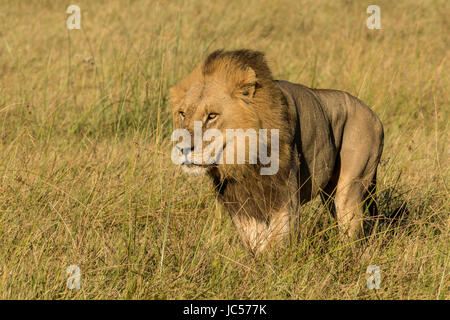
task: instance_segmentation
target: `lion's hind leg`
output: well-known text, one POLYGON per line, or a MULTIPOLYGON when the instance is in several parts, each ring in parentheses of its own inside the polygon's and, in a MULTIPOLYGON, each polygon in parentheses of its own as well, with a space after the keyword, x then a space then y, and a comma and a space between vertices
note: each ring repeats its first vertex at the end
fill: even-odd
POLYGON ((341 229, 348 238, 353 239, 357 239, 361 234, 363 230, 363 224, 364 214, 366 210, 372 215, 376 214, 376 204, 374 198, 376 172, 376 168, 378 164, 378 156, 370 154, 366 157, 362 157, 361 154, 349 153, 344 153, 340 155, 342 163, 338 181, 337 182, 334 200, 338 222, 341 229))
POLYGON ((356 100, 356 106, 349 102, 348 106, 352 113, 348 115, 344 128, 339 153, 339 161, 340 165, 336 190, 335 200, 336 212, 338 223, 347 237, 351 239, 356 239, 362 234, 364 213, 367 206, 370 211, 376 211, 376 205, 373 199, 373 195, 377 169, 383 148, 383 128, 381 123, 377 117, 366 107, 356 100))
POLYGON ((340 155, 341 166, 335 192, 334 201, 336 209, 336 215, 340 228, 347 238, 355 240, 362 235, 364 214, 366 208, 375 213, 376 209, 376 205, 373 197, 374 187, 379 156, 377 152, 363 152, 359 153, 352 150, 346 150, 342 148, 340 155))

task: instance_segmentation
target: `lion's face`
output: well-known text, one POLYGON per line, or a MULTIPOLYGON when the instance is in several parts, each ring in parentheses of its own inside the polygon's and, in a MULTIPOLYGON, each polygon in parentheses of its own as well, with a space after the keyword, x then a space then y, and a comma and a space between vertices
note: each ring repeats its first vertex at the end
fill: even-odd
POLYGON ((172 152, 172 161, 182 165, 185 172, 192 174, 203 174, 209 172, 215 177, 222 179, 227 177, 236 181, 252 174, 273 175, 277 173, 280 153, 283 158, 289 158, 288 147, 279 148, 281 140, 286 141, 290 140, 290 134, 286 125, 287 109, 283 107, 281 90, 275 82, 262 54, 251 51, 224 52, 219 50, 211 54, 186 78, 171 88, 170 95, 175 132, 172 136, 172 141, 179 141, 178 136, 183 138, 172 152), (180 129, 189 136, 186 140, 177 129, 180 129))
POLYGON ((174 103, 172 111, 174 124, 174 129, 184 129, 190 134, 191 138, 177 145, 180 155, 185 159, 182 164, 183 171, 192 175, 205 174, 212 168, 225 163, 229 163, 226 158, 226 148, 237 148, 236 139, 226 139, 227 129, 258 129, 258 117, 251 105, 252 93, 250 88, 230 88, 223 79, 211 78, 204 81, 198 81, 191 84, 178 103, 174 103), (219 134, 223 138, 218 138, 219 134))

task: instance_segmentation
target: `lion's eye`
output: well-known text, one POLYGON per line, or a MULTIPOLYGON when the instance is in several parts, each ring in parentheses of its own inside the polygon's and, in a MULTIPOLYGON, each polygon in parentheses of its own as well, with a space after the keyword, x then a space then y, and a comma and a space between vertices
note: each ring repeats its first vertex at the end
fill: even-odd
POLYGON ((183 111, 179 111, 180 116, 183 118, 185 117, 185 113, 183 111))
POLYGON ((212 113, 208 114, 208 115, 207 119, 210 120, 211 120, 215 119, 218 115, 219 114, 212 113))

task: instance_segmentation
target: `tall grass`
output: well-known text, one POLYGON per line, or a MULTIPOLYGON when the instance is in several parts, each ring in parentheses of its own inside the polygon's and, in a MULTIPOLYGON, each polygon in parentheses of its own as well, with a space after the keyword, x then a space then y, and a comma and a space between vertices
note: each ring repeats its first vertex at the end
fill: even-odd
POLYGON ((0 298, 7 299, 103 299, 110 298, 155 299, 206 298, 303 299, 449 299, 449 139, 448 54, 449 42, 448 1, 380 1, 382 30, 368 30, 365 25, 367 1, 204 1, 80 1, 82 30, 65 29, 67 1, 0 1, 0 298), (265 51, 275 77, 311 86, 347 90, 371 106, 385 125, 385 148, 378 176, 378 206, 387 219, 356 249, 338 242, 336 224, 317 200, 302 208, 299 228, 293 233, 291 244, 280 252, 255 260, 241 245, 229 217, 217 206, 208 178, 184 176, 170 161, 171 124, 167 89, 191 71, 208 53, 217 48, 248 48, 265 51), (381 267, 381 290, 369 290, 366 286, 368 264, 381 267), (81 290, 68 290, 66 268, 74 264, 81 268, 81 290), (388 218, 394 210, 405 203, 410 215, 393 224, 388 218))

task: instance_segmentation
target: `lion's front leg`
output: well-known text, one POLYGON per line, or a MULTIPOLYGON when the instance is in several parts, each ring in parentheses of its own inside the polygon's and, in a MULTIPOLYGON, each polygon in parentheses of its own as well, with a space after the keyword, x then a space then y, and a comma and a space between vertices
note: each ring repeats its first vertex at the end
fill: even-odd
POLYGON ((233 217, 234 223, 238 230, 238 232, 245 246, 249 247, 256 256, 261 253, 268 247, 279 246, 289 233, 290 229, 290 214, 288 208, 283 208, 272 213, 269 222, 257 217, 252 217, 242 214, 238 214, 233 217))

